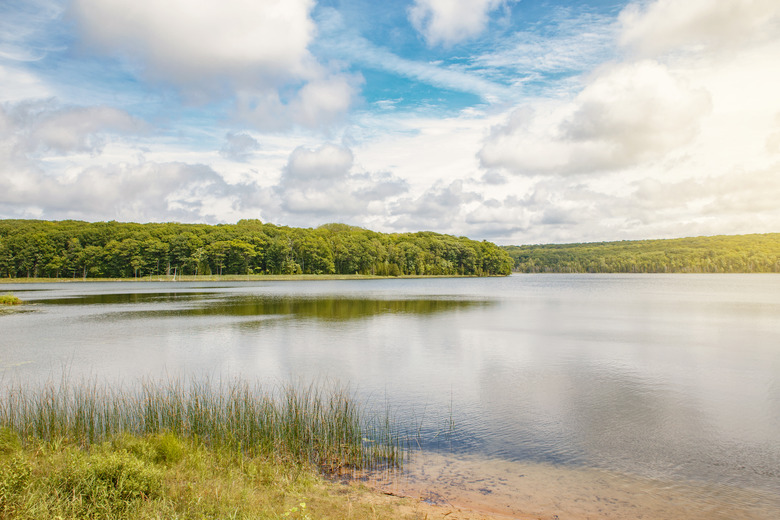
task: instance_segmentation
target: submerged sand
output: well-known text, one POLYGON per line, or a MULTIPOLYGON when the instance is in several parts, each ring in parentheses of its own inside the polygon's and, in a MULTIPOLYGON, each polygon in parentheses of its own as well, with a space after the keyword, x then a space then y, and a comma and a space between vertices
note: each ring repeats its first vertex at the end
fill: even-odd
POLYGON ((413 499, 413 503, 406 506, 426 517, 468 520, 506 518, 552 520, 619 519, 658 519, 683 518, 687 520, 763 520, 780 517, 780 497, 767 491, 746 489, 708 483, 670 481, 622 474, 595 468, 565 467, 548 464, 524 463, 424 453, 416 455, 406 466, 403 474, 387 472, 364 477, 366 484, 388 495, 413 499))

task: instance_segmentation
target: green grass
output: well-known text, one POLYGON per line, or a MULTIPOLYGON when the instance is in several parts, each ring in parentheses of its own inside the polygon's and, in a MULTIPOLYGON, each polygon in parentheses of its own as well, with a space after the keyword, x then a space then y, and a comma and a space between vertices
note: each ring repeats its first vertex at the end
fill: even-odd
POLYGON ((401 467, 404 451, 387 413, 373 417, 360 408, 347 392, 339 388, 283 386, 267 392, 240 379, 220 383, 201 378, 186 384, 179 381, 144 381, 133 390, 92 383, 70 384, 66 381, 35 388, 21 384, 5 385, 0 403, 0 518, 79 518, 396 518, 398 511, 378 511, 369 498, 344 499, 344 494, 364 493, 323 480, 322 473, 401 467))
POLYGON ((52 519, 236 519, 365 519, 389 520, 397 518, 422 519, 423 515, 398 508, 403 502, 379 502, 382 497, 364 488, 326 481, 310 466, 295 464, 268 456, 243 454, 224 447, 220 448, 168 433, 144 435, 123 434, 112 439, 85 447, 67 440, 22 439, 14 431, 0 428, 0 518, 25 520, 52 519))
POLYGON ((7 306, 15 305, 19 305, 23 302, 19 298, 9 293, 9 294, 0 295, 0 305, 9 305, 7 306))

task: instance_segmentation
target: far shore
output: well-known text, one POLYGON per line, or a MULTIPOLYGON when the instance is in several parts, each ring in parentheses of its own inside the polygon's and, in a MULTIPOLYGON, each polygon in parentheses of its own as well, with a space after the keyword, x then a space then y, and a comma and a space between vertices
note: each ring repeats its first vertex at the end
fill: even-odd
POLYGON ((369 275, 353 274, 355 275, 327 274, 318 275, 314 274, 284 275, 246 274, 248 275, 176 275, 157 275, 129 278, 47 278, 39 277, 7 278, 0 278, 0 284, 49 283, 108 282, 175 282, 234 281, 289 281, 312 280, 363 280, 386 279, 415 279, 438 278, 479 278, 475 275, 411 275, 389 276, 369 275))

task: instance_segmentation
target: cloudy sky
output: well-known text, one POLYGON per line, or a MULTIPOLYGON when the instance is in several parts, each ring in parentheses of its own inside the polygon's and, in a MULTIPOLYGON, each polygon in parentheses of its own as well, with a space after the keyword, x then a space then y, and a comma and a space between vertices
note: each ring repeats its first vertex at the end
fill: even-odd
POLYGON ((510 244, 594 241, 780 231, 780 3, 776 0, 385 0, 3 0, 0 4, 0 218, 21 218, 232 223, 244 217, 305 228, 338 221, 385 232, 431 230, 510 244))

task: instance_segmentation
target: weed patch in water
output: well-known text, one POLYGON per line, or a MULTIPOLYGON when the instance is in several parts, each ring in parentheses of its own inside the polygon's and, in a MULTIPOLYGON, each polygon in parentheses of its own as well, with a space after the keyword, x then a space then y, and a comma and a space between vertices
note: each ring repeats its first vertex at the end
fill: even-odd
POLYGON ((20 305, 22 302, 22 300, 12 294, 6 294, 0 295, 0 305, 9 306, 16 305, 20 305))

